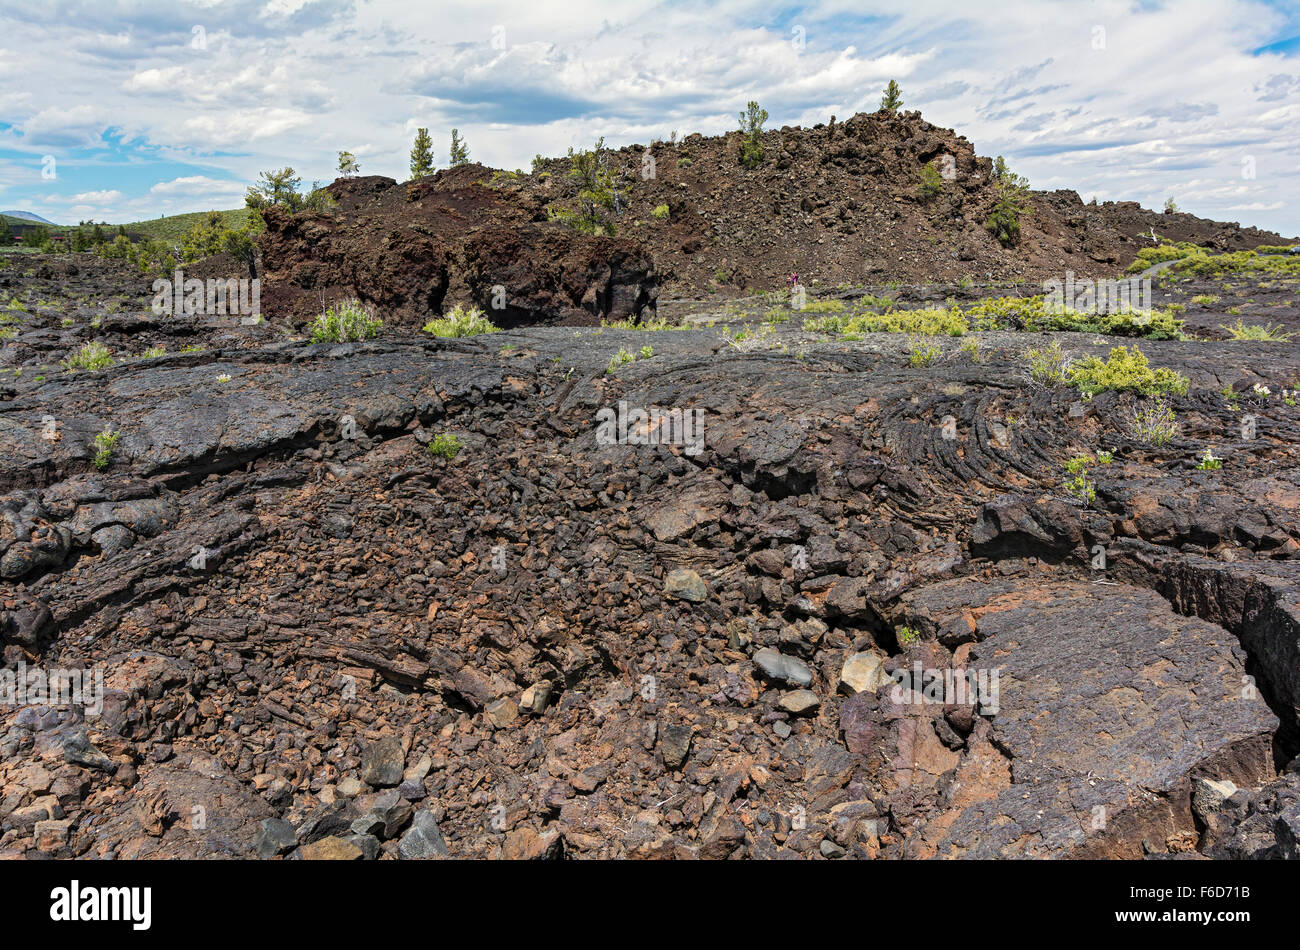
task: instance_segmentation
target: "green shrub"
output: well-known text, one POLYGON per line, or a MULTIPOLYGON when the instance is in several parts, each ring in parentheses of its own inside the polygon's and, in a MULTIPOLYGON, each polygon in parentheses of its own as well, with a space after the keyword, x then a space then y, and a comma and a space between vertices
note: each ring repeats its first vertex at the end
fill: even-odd
POLYGON ((971 326, 979 330, 1013 329, 1032 332, 1053 331, 1085 332, 1156 339, 1184 339, 1183 322, 1175 318, 1172 309, 1153 309, 1149 312, 1128 310, 1112 313, 1103 313, 1049 306, 1044 295, 1024 297, 1001 297, 981 300, 959 310, 971 326))
POLYGON ((1203 277, 1214 279, 1229 275, 1300 277, 1300 255, 1257 254, 1253 251, 1238 251, 1216 255, 1202 254, 1190 256, 1173 265, 1172 270, 1183 276, 1203 277))
POLYGON ((155 358, 164 356, 166 352, 165 347, 160 345, 147 348, 141 355, 144 358, 155 358))
POLYGON ((880 102, 880 110, 886 111, 892 113, 896 113, 903 104, 900 87, 896 80, 890 79, 885 89, 880 102))
POLYGON ((439 433, 427 444, 427 450, 431 455, 449 460, 454 459, 461 451, 462 445, 459 439, 455 434, 447 433, 439 433))
POLYGON ((930 366, 939 360, 942 355, 942 348, 932 341, 921 339, 915 339, 909 342, 909 366, 916 368, 930 366))
POLYGON ((1201 470, 1216 470, 1221 469, 1222 459, 1213 455, 1211 450, 1208 446, 1205 450, 1196 467, 1201 470))
POLYGON ((77 352, 68 357, 64 364, 67 371, 74 372, 80 370, 97 370, 110 366, 114 362, 109 349, 103 344, 97 341, 93 341, 83 345, 77 352))
POLYGON ((663 220, 668 218, 670 213, 669 205, 661 204, 654 208, 651 213, 652 217, 658 220, 663 220))
POLYGON ((763 156, 762 134, 764 122, 768 119, 768 112, 760 107, 756 101, 749 101, 745 111, 740 113, 740 127, 742 134, 740 154, 740 164, 747 169, 754 169, 762 162, 763 156))
POLYGON ((1027 297, 1008 297, 986 298, 960 310, 973 327, 982 330, 1011 329, 1025 329, 1037 322, 1045 319, 1047 315, 1044 296, 1039 295, 1027 297))
POLYGON ((621 347, 611 359, 606 372, 612 374, 621 366, 632 362, 637 358, 625 348, 621 347))
POLYGON ((1000 196, 985 224, 986 229, 1005 247, 1012 247, 1020 242, 1020 216, 1028 211, 1028 206, 1017 195, 1007 193, 1000 196))
POLYGON ((859 307, 877 310, 886 310, 893 309, 895 305, 895 301, 888 297, 866 294, 856 302, 859 307))
POLYGON ((940 194, 943 187, 942 179, 937 169, 932 165, 927 163, 922 168, 919 174, 919 181, 916 192, 923 201, 927 201, 940 194))
POLYGON ((1296 334, 1292 332, 1288 332, 1280 325, 1246 325, 1240 319, 1233 325, 1220 325, 1229 335, 1230 339, 1273 342, 1283 342, 1291 340, 1296 334))
POLYGON ((110 242, 98 246, 97 253, 102 257, 108 259, 132 259, 134 254, 134 246, 128 236, 118 235, 110 242))
POLYGON ((860 339, 863 334, 876 332, 905 333, 927 336, 961 336, 969 330, 968 323, 958 310, 923 309, 919 310, 894 310, 881 314, 870 313, 853 316, 835 316, 809 321, 804 327, 813 332, 837 333, 848 339, 860 339))
POLYGON ((1090 504, 1096 499, 1096 488, 1095 483, 1088 475, 1087 470, 1083 469, 1080 473, 1066 479, 1064 485, 1066 490, 1085 504, 1090 504))
POLYGON ((488 320, 483 311, 477 308, 466 308, 458 303, 446 316, 432 319, 422 327, 423 331, 438 337, 458 338, 497 332, 501 330, 488 320))
POLYGON ((984 226, 1006 248, 1020 243, 1020 216, 1029 212, 1028 197, 1028 181, 1008 168, 1001 155, 995 160, 993 177, 999 198, 984 226))
POLYGON ((97 434, 90 446, 95 452, 93 463, 97 469, 104 470, 110 463, 113 452, 119 438, 119 433, 106 429, 97 434))
POLYGON ((1184 339, 1183 321, 1177 319, 1167 310, 1153 309, 1148 313, 1129 311, 1113 313, 1092 313, 1067 309, 1059 313, 1046 313, 1026 326, 1026 330, 1048 330, 1098 333, 1115 336, 1143 337, 1150 339, 1184 339))
POLYGON ((1167 445, 1177 433, 1177 420, 1173 409, 1166 404, 1163 399, 1157 398, 1152 404, 1139 406, 1134 409, 1129 421, 1130 435, 1136 440, 1157 446, 1167 445))
POLYGON ((1031 349, 1024 354, 1029 366, 1031 378, 1035 381, 1051 387, 1063 385, 1067 380, 1067 373, 1071 362, 1057 340, 1040 349, 1031 349))
POLYGON ((631 318, 620 320, 603 320, 601 325, 602 329, 613 329, 643 331, 686 331, 694 328, 689 324, 671 324, 664 318, 657 318, 650 319, 644 319, 639 322, 634 322, 631 318))
POLYGON ((576 150, 570 146, 568 153, 570 168, 568 176, 578 187, 576 207, 558 205, 547 208, 548 218, 584 233, 613 235, 617 232, 614 219, 619 205, 614 177, 605 154, 604 137, 597 141, 593 150, 576 150))
POLYGON ((1130 350, 1123 346, 1112 348, 1105 362, 1094 355, 1071 364, 1066 371, 1068 381, 1088 397, 1107 390, 1131 391, 1146 395, 1165 393, 1186 394, 1189 382, 1187 378, 1168 368, 1151 369, 1145 356, 1136 345, 1130 350))
POLYGON ((382 320, 371 315, 357 299, 338 303, 324 313, 317 316, 310 327, 312 343, 332 342, 337 343, 354 342, 372 338, 378 335, 383 325, 382 320))
POLYGON ((1206 249, 1181 239, 1177 244, 1171 243, 1161 243, 1151 247, 1145 247, 1138 251, 1138 255, 1132 264, 1128 265, 1128 273, 1133 274, 1138 273, 1152 265, 1204 255, 1206 249))

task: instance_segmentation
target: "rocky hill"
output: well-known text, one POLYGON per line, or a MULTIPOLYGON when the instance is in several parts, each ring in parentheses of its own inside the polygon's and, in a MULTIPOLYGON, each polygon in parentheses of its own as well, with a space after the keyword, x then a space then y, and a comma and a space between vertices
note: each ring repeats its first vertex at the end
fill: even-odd
MULTIPOLYGON (((714 288, 727 292, 781 288, 790 272, 822 285, 1027 278, 1036 281, 1072 270, 1077 274, 1112 275, 1133 260, 1139 247, 1153 242, 1149 234, 1231 251, 1284 240, 1279 235, 1184 214, 1147 211, 1131 201, 1085 204, 1074 191, 1031 192, 1020 244, 1006 249, 983 227, 996 200, 991 158, 979 156, 966 138, 927 122, 917 113, 876 112, 806 128, 786 127, 763 134, 764 162, 751 171, 739 165, 741 132, 624 148, 614 154, 626 203, 620 233, 643 242, 654 259, 668 294, 691 293, 714 288), (921 170, 928 163, 945 173, 940 194, 927 200, 917 194, 921 170), (653 209, 667 204, 668 219, 655 220, 653 209), (653 158, 653 178, 644 177, 648 155, 653 158)), ((524 190, 553 199, 569 189, 566 158, 543 161, 522 184, 524 190)))
POLYGON ((1284 242, 1281 235, 1184 214, 1149 211, 1132 202, 1085 203, 1073 191, 1029 192, 1019 243, 1005 248, 984 226, 997 199, 991 158, 978 155, 968 139, 924 121, 919 113, 876 112, 806 128, 788 127, 763 133, 764 160, 752 171, 739 164, 741 133, 632 146, 604 153, 618 191, 615 238, 584 235, 548 218, 555 209, 572 205, 578 191, 568 158, 540 159, 530 172, 504 172, 474 164, 446 169, 423 181, 400 185, 388 178, 339 179, 328 188, 341 205, 335 214, 270 214, 263 248, 271 311, 305 317, 339 294, 353 295, 416 320, 451 302, 473 302, 488 309, 494 287, 505 288, 507 303, 495 313, 498 323, 591 323, 638 313, 660 295, 680 297, 776 290, 795 272, 811 288, 933 281, 1040 281, 1065 274, 1114 276, 1155 236, 1228 251, 1284 242), (927 199, 918 194, 921 171, 928 163, 941 172, 941 192, 927 199))

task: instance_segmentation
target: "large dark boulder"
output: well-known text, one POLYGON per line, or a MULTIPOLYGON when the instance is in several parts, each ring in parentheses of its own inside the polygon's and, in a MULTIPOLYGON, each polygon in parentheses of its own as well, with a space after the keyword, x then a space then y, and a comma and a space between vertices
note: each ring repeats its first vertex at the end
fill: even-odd
POLYGON ((264 210, 267 230, 260 238, 263 310, 269 318, 302 323, 340 298, 355 297, 378 308, 387 321, 416 326, 458 304, 478 306, 500 327, 534 324, 598 325, 604 318, 623 319, 635 316, 657 301, 657 280, 653 261, 643 245, 629 239, 584 234, 546 219, 542 204, 515 188, 490 186, 491 170, 478 166, 464 166, 404 185, 377 176, 337 181, 328 188, 338 204, 330 213, 290 212, 276 206, 264 210))

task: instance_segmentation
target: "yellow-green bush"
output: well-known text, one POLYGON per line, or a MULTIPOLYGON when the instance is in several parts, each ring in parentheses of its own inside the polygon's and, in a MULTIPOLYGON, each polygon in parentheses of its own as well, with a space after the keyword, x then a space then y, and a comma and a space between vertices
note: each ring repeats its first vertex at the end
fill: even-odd
POLYGON ((842 300, 834 299, 829 300, 813 301, 806 304, 802 311, 809 313, 837 313, 842 312, 847 308, 842 300))
POLYGON ((877 332, 914 334, 924 336, 960 336, 969 331, 969 325, 958 309, 938 309, 906 310, 894 310, 881 314, 870 313, 846 317, 830 317, 807 322, 806 328, 815 332, 827 332, 836 333, 851 339, 860 338, 862 334, 877 332))
POLYGON ((1130 391, 1144 395, 1165 394, 1187 394, 1189 380, 1175 371, 1165 368, 1151 368, 1146 357, 1136 345, 1130 350, 1124 346, 1112 348, 1105 361, 1093 355, 1069 365, 1066 374, 1069 383, 1077 387, 1083 395, 1090 396, 1107 390, 1130 391))
POLYGON ((500 328, 491 323, 479 308, 467 308, 458 304, 445 316, 433 319, 424 325, 423 331, 439 337, 465 337, 482 334, 498 332, 500 328))
POLYGON ((1202 256, 1206 254, 1206 250, 1189 242, 1179 242, 1175 243, 1165 243, 1140 249, 1135 260, 1127 269, 1127 273, 1138 273, 1158 263, 1166 261, 1185 259, 1189 257, 1202 256))
POLYGON ((1216 278, 1232 274, 1280 276, 1300 276, 1300 255, 1259 254, 1253 251, 1239 251, 1216 255, 1196 255, 1180 261, 1171 269, 1182 275, 1216 278))

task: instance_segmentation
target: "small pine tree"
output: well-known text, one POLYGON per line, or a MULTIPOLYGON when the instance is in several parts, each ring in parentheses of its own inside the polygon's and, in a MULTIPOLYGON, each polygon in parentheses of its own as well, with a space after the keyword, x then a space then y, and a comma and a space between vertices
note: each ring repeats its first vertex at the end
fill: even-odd
POLYGON ((278 170, 261 172, 257 183, 246 190, 246 207, 258 211, 267 206, 276 205, 287 207, 291 211, 299 211, 300 199, 298 191, 301 180, 292 167, 287 166, 278 170))
POLYGON ((465 141, 460 138, 458 130, 453 128, 451 133, 450 159, 449 163, 452 167, 467 164, 469 160, 467 145, 465 141))
POLYGON ((348 151, 342 150, 338 152, 338 171, 341 176, 345 178, 351 177, 359 173, 360 166, 352 152, 348 151))
POLYGON ((1169 214, 1177 213, 1179 209, 1172 197, 1168 197, 1164 206, 1164 213, 1169 214))
POLYGON ((419 128, 410 155, 410 173, 412 179, 419 179, 432 174, 434 167, 432 151, 432 144, 427 128, 419 128))
POLYGON ((742 135, 740 162, 744 168, 753 169, 761 163, 763 158, 763 149, 761 137, 763 130, 762 126, 769 116, 768 112, 760 107, 757 101, 748 101, 746 110, 740 113, 740 127, 742 135))
POLYGON ((620 212, 620 202, 614 177, 610 170, 602 136, 591 151, 568 148, 570 164, 569 177, 578 187, 577 209, 560 206, 548 208, 548 217, 584 233, 613 235, 617 233, 615 218, 620 212))
POLYGON ((0 218, 0 246, 9 246, 12 242, 12 231, 11 227, 6 219, 0 218))
POLYGON ((937 169, 931 164, 926 163, 920 171, 920 179, 917 189, 917 193, 920 198, 927 201, 942 192, 942 178, 937 169))
POLYGON ((892 113, 896 113, 903 104, 903 100, 901 96, 901 90, 896 80, 891 79, 888 84, 885 90, 880 103, 880 109, 892 113))
POLYGON ((250 278, 257 278, 256 262, 257 246, 255 242, 255 222, 250 220, 243 228, 237 230, 233 229, 226 230, 222 236, 223 249, 230 254, 237 260, 241 261, 247 265, 250 278))
POLYGON ((999 186, 1003 186, 1023 191, 1028 189, 1029 184, 1028 179, 1011 171, 1003 156, 999 155, 994 162, 992 177, 999 186))
POLYGON ((331 195, 321 187, 319 182, 313 182, 311 188, 305 194, 299 191, 301 180, 292 167, 286 167, 278 170, 261 172, 257 183, 247 189, 245 204, 251 212, 255 225, 260 229, 265 223, 261 213, 266 208, 272 205, 282 207, 292 214, 302 211, 328 211, 336 204, 331 195))
POLYGON ((181 263, 188 264, 220 252, 224 249, 223 236, 227 229, 222 215, 215 210, 210 211, 181 238, 181 263))
POLYGON ((1027 178, 1013 173, 1001 155, 996 157, 993 169, 993 179, 997 190, 998 200, 985 226, 1006 248, 1018 244, 1020 237, 1020 216, 1030 211, 1027 201, 1029 184, 1027 178))

